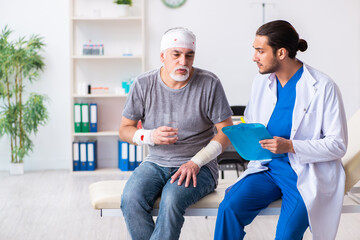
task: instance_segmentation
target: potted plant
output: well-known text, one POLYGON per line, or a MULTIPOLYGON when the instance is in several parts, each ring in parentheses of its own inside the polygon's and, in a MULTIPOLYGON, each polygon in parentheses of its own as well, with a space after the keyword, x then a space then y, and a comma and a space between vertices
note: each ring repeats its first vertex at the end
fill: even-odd
POLYGON ((23 174, 23 159, 33 148, 33 144, 30 138, 32 134, 36 134, 40 125, 44 125, 48 118, 48 113, 45 105, 46 97, 35 93, 25 94, 25 83, 31 83, 39 78, 39 72, 43 70, 44 66, 43 57, 39 54, 43 50, 44 44, 41 37, 34 35, 28 38, 20 37, 18 40, 10 41, 10 36, 12 32, 6 25, 0 35, 0 136, 8 135, 10 139, 11 157, 10 174, 23 174))
POLYGON ((119 12, 118 13, 119 17, 121 17, 128 16, 129 10, 129 9, 132 5, 132 0, 114 0, 114 3, 118 4, 119 8, 119 12))

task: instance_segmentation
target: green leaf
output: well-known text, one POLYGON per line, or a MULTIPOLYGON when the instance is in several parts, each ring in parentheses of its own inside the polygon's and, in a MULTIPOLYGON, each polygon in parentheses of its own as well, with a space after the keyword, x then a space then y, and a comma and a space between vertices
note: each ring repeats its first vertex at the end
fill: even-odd
POLYGON ((132 6, 132 0, 114 0, 114 3, 119 4, 123 4, 132 6))
POLYGON ((45 103, 46 97, 42 95, 31 93, 30 97, 29 98, 25 104, 23 109, 24 117, 24 122, 23 122, 25 130, 30 133, 32 132, 36 134, 38 130, 39 125, 45 125, 48 119, 48 112, 46 108, 45 103))

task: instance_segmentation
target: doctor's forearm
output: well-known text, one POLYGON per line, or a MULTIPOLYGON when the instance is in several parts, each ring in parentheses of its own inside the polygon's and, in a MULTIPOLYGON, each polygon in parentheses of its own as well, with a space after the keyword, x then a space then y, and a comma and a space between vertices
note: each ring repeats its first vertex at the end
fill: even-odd
POLYGON ((344 156, 346 152, 346 144, 342 140, 328 139, 320 139, 318 140, 292 140, 294 149, 296 153, 297 159, 302 163, 309 163, 324 162, 328 161, 337 160, 344 156))

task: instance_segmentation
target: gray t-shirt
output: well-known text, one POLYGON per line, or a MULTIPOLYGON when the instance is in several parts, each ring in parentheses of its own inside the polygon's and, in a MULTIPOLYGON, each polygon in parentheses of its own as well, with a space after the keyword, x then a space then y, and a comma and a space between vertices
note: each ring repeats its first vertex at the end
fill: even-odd
MULTIPOLYGON (((215 134, 215 124, 223 121, 232 116, 232 112, 220 81, 213 73, 195 67, 193 74, 190 80, 186 86, 180 89, 172 89, 165 85, 160 76, 160 68, 143 74, 138 77, 132 86, 123 111, 123 116, 132 120, 141 120, 144 129, 154 129, 164 125, 166 120, 167 116, 176 113, 176 118, 178 130, 178 141, 170 145, 161 145, 149 146, 149 154, 145 160, 153 162, 161 166, 170 167, 179 167, 188 161, 199 151, 208 144, 215 134)), ((214 159, 206 165, 211 171, 216 182, 218 178, 218 167, 216 159, 214 159)))

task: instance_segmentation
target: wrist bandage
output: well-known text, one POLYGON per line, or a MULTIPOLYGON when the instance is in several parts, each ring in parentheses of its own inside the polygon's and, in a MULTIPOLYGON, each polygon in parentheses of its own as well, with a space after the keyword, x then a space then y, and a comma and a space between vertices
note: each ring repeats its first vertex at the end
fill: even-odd
POLYGON ((210 141, 210 143, 205 147, 198 152, 191 160, 192 161, 197 164, 200 168, 215 158, 222 153, 222 146, 219 142, 214 140, 215 141, 210 141))
POLYGON ((138 129, 135 133, 133 137, 132 141, 138 145, 143 145, 147 144, 153 146, 154 144, 154 142, 152 136, 154 130, 150 130, 138 129))

